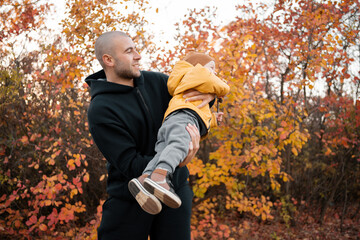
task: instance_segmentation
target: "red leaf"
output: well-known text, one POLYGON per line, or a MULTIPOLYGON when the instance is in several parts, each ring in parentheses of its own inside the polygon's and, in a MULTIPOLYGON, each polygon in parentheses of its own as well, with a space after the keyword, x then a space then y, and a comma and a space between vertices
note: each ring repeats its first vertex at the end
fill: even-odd
POLYGON ((27 226, 30 226, 36 223, 37 221, 37 216, 34 215, 30 217, 30 218, 26 223, 27 226))

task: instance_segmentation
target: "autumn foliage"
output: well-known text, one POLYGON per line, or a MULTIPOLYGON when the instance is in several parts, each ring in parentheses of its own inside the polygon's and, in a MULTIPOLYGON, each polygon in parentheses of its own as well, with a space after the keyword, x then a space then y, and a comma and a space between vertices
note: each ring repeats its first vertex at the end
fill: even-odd
POLYGON ((66 1, 65 14, 57 30, 49 29, 46 21, 56 9, 43 1, 21 0, 16 1, 0 0, 0 63, 0 239, 96 239, 96 229, 100 223, 102 202, 106 199, 105 187, 106 177, 105 160, 94 144, 88 130, 86 115, 90 97, 83 80, 86 75, 100 68, 94 58, 94 40, 103 32, 113 30, 126 31, 132 36, 144 59, 149 59, 144 68, 169 73, 175 61, 188 52, 194 50, 209 52, 218 61, 217 74, 228 81, 232 91, 219 106, 225 118, 220 127, 211 130, 210 136, 203 142, 196 158, 189 164, 190 180, 195 196, 193 201, 192 232, 193 239, 283 239, 342 236, 349 240, 359 238, 360 212, 360 80, 359 1, 346 0, 339 2, 307 0, 277 1, 267 4, 252 4, 250 0, 237 7, 238 17, 224 26, 215 26, 216 8, 192 9, 176 26, 178 33, 174 40, 180 43, 170 50, 155 44, 145 14, 158 12, 146 1, 108 1, 76 0, 66 1), (317 236, 309 227, 318 226, 317 236), (298 227, 309 230, 297 232, 298 227))

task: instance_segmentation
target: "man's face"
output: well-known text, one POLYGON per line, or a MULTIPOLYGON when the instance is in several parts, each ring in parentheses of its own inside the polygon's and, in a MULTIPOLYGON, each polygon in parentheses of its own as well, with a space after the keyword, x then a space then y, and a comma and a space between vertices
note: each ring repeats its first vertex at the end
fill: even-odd
POLYGON ((132 79, 141 76, 139 62, 141 58, 140 54, 136 50, 134 42, 128 37, 120 37, 116 39, 113 57, 115 61, 114 70, 116 74, 119 78, 132 79))
POLYGON ((204 64, 204 67, 209 69, 211 72, 215 74, 215 62, 213 61, 208 62, 205 66, 204 64))

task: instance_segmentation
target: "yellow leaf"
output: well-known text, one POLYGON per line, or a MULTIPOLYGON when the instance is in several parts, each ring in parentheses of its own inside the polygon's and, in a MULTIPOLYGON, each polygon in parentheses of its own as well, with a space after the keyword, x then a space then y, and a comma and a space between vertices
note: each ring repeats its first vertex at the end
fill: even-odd
POLYGON ((283 181, 286 182, 289 180, 287 176, 285 175, 284 174, 283 181))
POLYGON ((67 164, 67 166, 69 169, 70 170, 74 170, 75 168, 75 163, 74 159, 70 159, 67 164))
POLYGON ((297 156, 298 154, 298 152, 296 148, 294 146, 291 150, 294 155, 297 156))
POLYGON ((77 195, 78 194, 78 190, 76 188, 72 190, 70 194, 70 198, 72 199, 74 195, 77 195))
POLYGON ((266 219, 266 213, 264 212, 262 212, 261 217, 264 222, 266 219))

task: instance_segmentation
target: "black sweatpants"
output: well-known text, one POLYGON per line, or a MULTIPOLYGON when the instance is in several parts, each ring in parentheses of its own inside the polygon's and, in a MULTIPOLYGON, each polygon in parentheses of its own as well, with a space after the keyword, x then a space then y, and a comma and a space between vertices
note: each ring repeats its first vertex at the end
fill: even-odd
POLYGON ((190 224, 191 212, 193 193, 188 183, 176 190, 176 192, 182 200, 181 208, 175 209, 170 208, 163 204, 162 211, 156 215, 149 214, 142 210, 138 203, 135 201, 127 201, 111 197, 104 203, 103 207, 102 220, 98 232, 98 240, 147 240, 149 235, 151 240, 190 240, 191 236, 190 231, 190 224))

